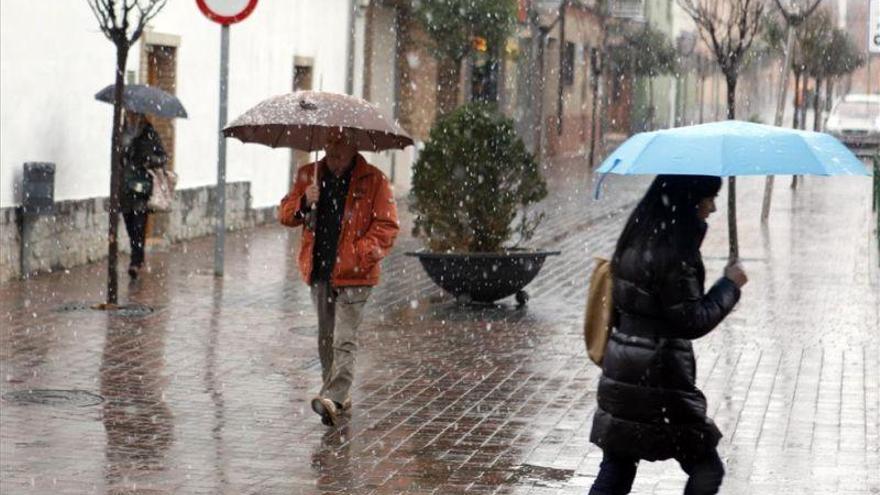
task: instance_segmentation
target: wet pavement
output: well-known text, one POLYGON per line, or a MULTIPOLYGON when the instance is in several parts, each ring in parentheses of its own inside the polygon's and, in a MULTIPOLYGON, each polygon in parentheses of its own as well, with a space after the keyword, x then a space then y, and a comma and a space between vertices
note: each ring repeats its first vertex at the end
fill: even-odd
MULTIPOLYGON (((375 292, 362 328, 352 416, 340 429, 324 427, 307 405, 320 383, 314 314, 306 287, 298 280, 294 256, 299 234, 272 225, 228 236, 226 278, 212 277, 212 238, 202 239, 149 255, 150 275, 124 288, 122 299, 141 305, 124 314, 93 311, 87 306, 102 299, 104 264, 93 265, 0 286, 0 490, 4 494, 82 493, 427 494, 586 494, 602 455, 588 440, 599 370, 586 359, 580 326, 592 255, 609 255, 623 221, 645 184, 644 179, 610 178, 603 200, 593 203, 585 175, 574 173, 552 179, 554 195, 544 206, 552 215, 532 245, 564 251, 550 260, 528 290, 533 298, 524 310, 509 299, 493 307, 461 307, 433 286, 414 259, 402 254, 419 246, 406 229, 385 265, 384 281, 375 292)), ((880 494, 880 277, 871 241, 870 179, 808 179, 796 194, 780 186, 769 230, 759 226, 761 179, 740 180, 741 251, 751 280, 737 309, 715 332, 696 342, 698 382, 708 397, 710 412, 724 433, 720 450, 728 471, 722 494, 880 494)), ((686 477, 672 461, 641 464, 632 494, 680 494, 686 477)), ((720 274, 727 254, 723 193, 703 250, 709 276, 720 274)))

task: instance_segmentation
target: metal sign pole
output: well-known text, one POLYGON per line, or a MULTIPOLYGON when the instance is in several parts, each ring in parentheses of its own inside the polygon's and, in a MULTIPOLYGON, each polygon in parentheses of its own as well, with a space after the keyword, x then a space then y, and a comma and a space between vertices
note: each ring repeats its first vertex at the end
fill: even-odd
POLYGON ((872 70, 871 63, 872 55, 880 52, 880 0, 869 0, 868 41, 868 52, 866 58, 866 68, 867 76, 866 89, 865 93, 872 94, 872 70))
POLYGON ((220 92, 218 143, 218 165, 216 195, 215 248, 214 253, 214 270, 215 276, 222 277, 224 272, 225 216, 226 200, 225 188, 226 178, 226 142, 222 132, 227 120, 228 94, 228 69, 229 47, 229 25, 223 24, 221 28, 220 92))

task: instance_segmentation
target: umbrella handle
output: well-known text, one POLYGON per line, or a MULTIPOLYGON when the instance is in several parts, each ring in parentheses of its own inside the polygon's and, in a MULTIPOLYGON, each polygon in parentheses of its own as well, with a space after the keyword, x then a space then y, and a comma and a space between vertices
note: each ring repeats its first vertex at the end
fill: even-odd
MULTIPOLYGON (((318 180, 318 170, 319 166, 318 161, 318 150, 314 150, 314 159, 313 163, 315 164, 313 170, 312 180, 312 184, 320 188, 318 180)), ((317 203, 311 204, 311 208, 313 211, 317 209, 317 203)))
POLYGON ((607 172, 603 173, 602 174, 596 184, 594 191, 594 200, 599 200, 600 195, 601 187, 607 175, 611 173, 618 165, 622 161, 617 157, 607 172))

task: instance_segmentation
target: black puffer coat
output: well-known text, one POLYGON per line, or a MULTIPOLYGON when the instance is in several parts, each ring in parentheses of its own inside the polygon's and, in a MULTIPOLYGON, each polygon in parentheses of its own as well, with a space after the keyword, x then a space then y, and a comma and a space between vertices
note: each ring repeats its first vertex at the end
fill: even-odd
POLYGON ((157 132, 151 124, 145 123, 140 132, 123 148, 123 181, 120 199, 120 205, 122 213, 146 212, 149 198, 152 191, 152 176, 148 173, 148 169, 163 168, 167 161, 167 155, 157 132))
POLYGON ((722 435, 708 415, 706 398, 695 385, 696 366, 691 340, 705 335, 721 322, 737 303, 741 292, 731 280, 722 277, 706 294, 704 290, 705 272, 698 246, 688 252, 670 249, 664 253, 624 248, 615 264, 613 280, 613 301, 618 314, 618 324, 607 345, 598 391, 598 407, 594 417, 590 440, 604 450, 623 456, 647 460, 680 459, 700 456, 716 446, 722 435), (658 268, 656 260, 663 258, 665 268, 658 268))

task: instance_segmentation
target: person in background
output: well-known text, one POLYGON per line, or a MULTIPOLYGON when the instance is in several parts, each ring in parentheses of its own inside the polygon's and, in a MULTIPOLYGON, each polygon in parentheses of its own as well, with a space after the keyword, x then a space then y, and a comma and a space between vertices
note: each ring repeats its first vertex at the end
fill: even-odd
POLYGON ((148 204, 153 185, 148 169, 164 168, 168 158, 158 134, 145 115, 126 110, 124 128, 122 139, 123 151, 123 185, 120 197, 120 207, 130 241, 131 255, 128 273, 132 279, 137 279, 144 269, 146 228, 148 211, 148 204))

